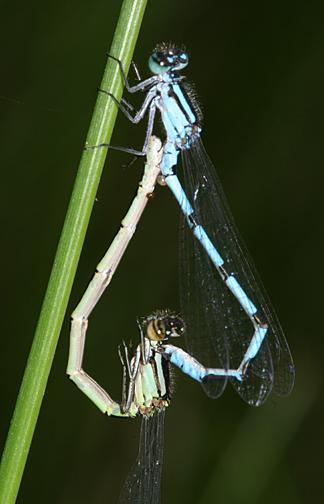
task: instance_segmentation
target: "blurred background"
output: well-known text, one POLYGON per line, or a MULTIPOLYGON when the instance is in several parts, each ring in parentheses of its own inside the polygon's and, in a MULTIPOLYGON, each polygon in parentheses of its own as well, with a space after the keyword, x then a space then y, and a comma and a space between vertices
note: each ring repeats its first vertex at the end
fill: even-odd
MULTIPOLYGON (((146 61, 156 42, 172 40, 186 45, 192 57, 186 75, 195 82, 204 112, 204 143, 217 168, 234 215, 285 330, 296 365, 296 385, 290 397, 282 399, 272 396, 261 409, 250 409, 229 387, 218 401, 209 400, 198 385, 176 370, 176 393, 166 416, 165 455, 162 491, 162 503, 254 503, 302 503, 322 492, 323 434, 323 330, 320 316, 323 297, 321 286, 323 238, 322 229, 323 147, 324 7, 322 2, 241 2, 240 1, 149 1, 134 57, 144 77, 148 75, 146 61)), ((0 39, 1 63, 0 99, 2 272, 0 398, 0 447, 3 445, 15 403, 94 104, 120 8, 120 0, 20 2, 2 3, 0 39)), ((141 162, 125 169, 129 158, 124 153, 111 152, 104 171, 49 382, 20 491, 18 503, 74 504, 116 502, 121 486, 137 452, 140 422, 106 418, 66 378, 70 315, 115 233, 135 191, 142 172, 141 162)), ((137 341, 136 317, 166 306, 178 310, 178 207, 167 189, 159 187, 107 292, 90 320, 85 367, 117 400, 121 393, 121 367, 116 352, 121 339, 137 341)), ((113 138, 114 145, 142 146, 145 126, 132 126, 119 114, 113 138)))

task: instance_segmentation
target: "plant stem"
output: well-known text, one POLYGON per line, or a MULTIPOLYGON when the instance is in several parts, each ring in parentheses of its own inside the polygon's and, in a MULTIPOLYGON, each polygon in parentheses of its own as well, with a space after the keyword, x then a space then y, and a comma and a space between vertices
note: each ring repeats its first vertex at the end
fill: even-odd
MULTIPOLYGON (((90 149, 83 152, 50 277, 33 341, 9 430, 0 468, 0 504, 13 504, 16 499, 40 409, 65 313, 91 212, 107 152, 106 148, 90 149)), ((122 61, 127 72, 129 67, 145 9, 147 0, 124 0, 121 10, 110 53, 122 61)), ((87 137, 87 145, 96 145, 102 143, 109 143, 117 113, 117 107, 112 104, 112 100, 106 95, 99 93, 87 137)), ((101 84, 102 89, 108 89, 117 99, 121 98, 123 83, 118 64, 109 58, 101 84)))

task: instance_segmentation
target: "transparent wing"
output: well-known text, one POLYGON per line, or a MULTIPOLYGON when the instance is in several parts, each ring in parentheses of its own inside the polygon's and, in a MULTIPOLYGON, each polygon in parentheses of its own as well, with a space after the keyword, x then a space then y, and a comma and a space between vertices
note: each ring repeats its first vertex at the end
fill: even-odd
MULTIPOLYGON (((251 405, 260 405, 272 390, 281 395, 286 395, 291 391, 294 381, 294 368, 290 351, 277 318, 248 253, 239 236, 214 167, 199 139, 189 150, 183 150, 183 170, 184 188, 194 210, 194 219, 202 225, 224 261, 224 267, 229 274, 233 274, 249 298, 257 308, 257 315, 262 323, 268 324, 268 332, 260 350, 251 363, 245 380, 241 383, 233 380, 233 385, 242 398, 251 405)), ((254 332, 252 323, 236 299, 226 286, 205 251, 190 230, 186 222, 182 222, 180 252, 181 297, 182 309, 187 325, 186 335, 189 352, 208 367, 234 368, 238 367, 251 340, 254 332)), ((218 380, 213 379, 204 385, 207 394, 214 398, 219 396, 225 388, 226 380, 222 379, 218 380)))
POLYGON ((142 417, 139 448, 138 455, 135 464, 127 477, 119 498, 119 504, 131 503, 134 504, 160 504, 160 491, 163 460, 164 434, 164 426, 165 410, 157 410, 153 416, 149 417, 142 417))

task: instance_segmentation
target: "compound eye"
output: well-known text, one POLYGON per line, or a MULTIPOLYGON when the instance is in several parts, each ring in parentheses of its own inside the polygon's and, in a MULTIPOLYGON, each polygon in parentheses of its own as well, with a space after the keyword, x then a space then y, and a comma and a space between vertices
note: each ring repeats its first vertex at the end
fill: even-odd
POLYGON ((181 52, 179 51, 177 55, 176 62, 175 60, 176 65, 175 65, 178 70, 180 70, 184 68, 188 65, 189 59, 188 55, 186 52, 182 51, 181 52))
POLYGON ((150 320, 147 326, 146 331, 146 336, 152 341, 162 341, 166 336, 166 329, 163 320, 156 318, 158 319, 154 319, 150 320))
POLYGON ((184 332, 184 325, 183 320, 177 317, 175 317, 170 320, 170 321, 168 329, 168 337, 177 337, 181 336, 184 332))
POLYGON ((154 52, 150 57, 148 62, 151 72, 156 75, 160 74, 166 71, 169 65, 168 60, 168 59, 160 53, 156 52, 154 52))

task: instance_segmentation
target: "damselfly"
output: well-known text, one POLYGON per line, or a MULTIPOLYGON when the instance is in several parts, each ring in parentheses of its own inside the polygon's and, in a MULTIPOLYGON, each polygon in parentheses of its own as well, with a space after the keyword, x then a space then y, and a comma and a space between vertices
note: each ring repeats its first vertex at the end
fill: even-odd
MULTIPOLYGON (((119 353, 123 369, 123 391, 121 403, 114 401, 110 396, 83 368, 83 360, 88 319, 108 285, 131 239, 148 200, 154 189, 156 180, 160 172, 159 167, 162 154, 162 145, 159 139, 152 137, 149 144, 145 169, 138 191, 123 221, 120 229, 101 262, 98 264, 96 272, 72 316, 69 357, 67 373, 84 394, 89 397, 102 412, 110 416, 125 417, 134 417, 140 414, 143 418, 139 453, 137 463, 127 479, 120 502, 137 502, 142 504, 159 503, 161 470, 162 472, 164 412, 169 403, 171 390, 170 390, 169 367, 171 362, 201 384, 212 377, 224 377, 224 370, 207 368, 182 349, 168 343, 169 338, 182 335, 184 331, 184 323, 180 317, 166 310, 153 313, 150 317, 139 320, 138 324, 142 339, 132 355, 125 342, 119 353)), ((240 376, 235 370, 225 372, 240 381, 240 376)))
POLYGON ((162 144, 158 138, 152 137, 149 142, 145 170, 136 196, 122 222, 120 229, 104 257, 98 265, 94 276, 72 316, 69 357, 67 373, 84 394, 89 397, 102 412, 112 416, 125 417, 133 417, 138 414, 142 415, 142 422, 139 453, 137 463, 127 478, 120 497, 120 504, 128 502, 146 504, 160 502, 160 484, 163 456, 164 416, 165 408, 169 403, 170 394, 169 365, 160 350, 167 337, 181 333, 183 329, 182 321, 169 313, 161 312, 139 322, 141 341, 131 359, 129 359, 129 350, 124 343, 124 355, 120 352, 123 369, 123 395, 121 403, 114 401, 106 391, 90 376, 82 369, 88 318, 107 287, 135 231, 140 218, 153 191, 160 171, 159 167, 162 154, 162 144))
POLYGON ((146 155, 149 138, 153 130, 156 111, 160 112, 166 135, 161 170, 165 181, 178 201, 187 224, 182 226, 180 269, 181 298, 182 312, 186 321, 186 342, 189 353, 210 368, 223 369, 223 379, 206 378, 203 386, 210 397, 216 398, 222 393, 228 380, 234 376, 233 384, 240 396, 251 405, 261 405, 272 390, 280 395, 286 395, 291 391, 294 381, 294 366, 289 349, 280 325, 245 247, 240 239, 215 170, 203 146, 201 139, 201 124, 202 116, 193 90, 180 73, 188 64, 189 56, 183 47, 178 47, 173 44, 159 44, 149 58, 149 67, 153 76, 130 87, 121 62, 110 55, 120 66, 127 90, 131 93, 146 91, 146 96, 140 109, 132 115, 133 107, 124 100, 120 103, 107 91, 101 90, 113 98, 127 118, 137 124, 148 111, 148 125, 142 151, 126 148, 120 149, 138 155, 146 155), (176 171, 180 152, 182 157, 183 171, 183 188, 176 171), (236 374, 232 375, 230 370, 236 370, 236 374))

